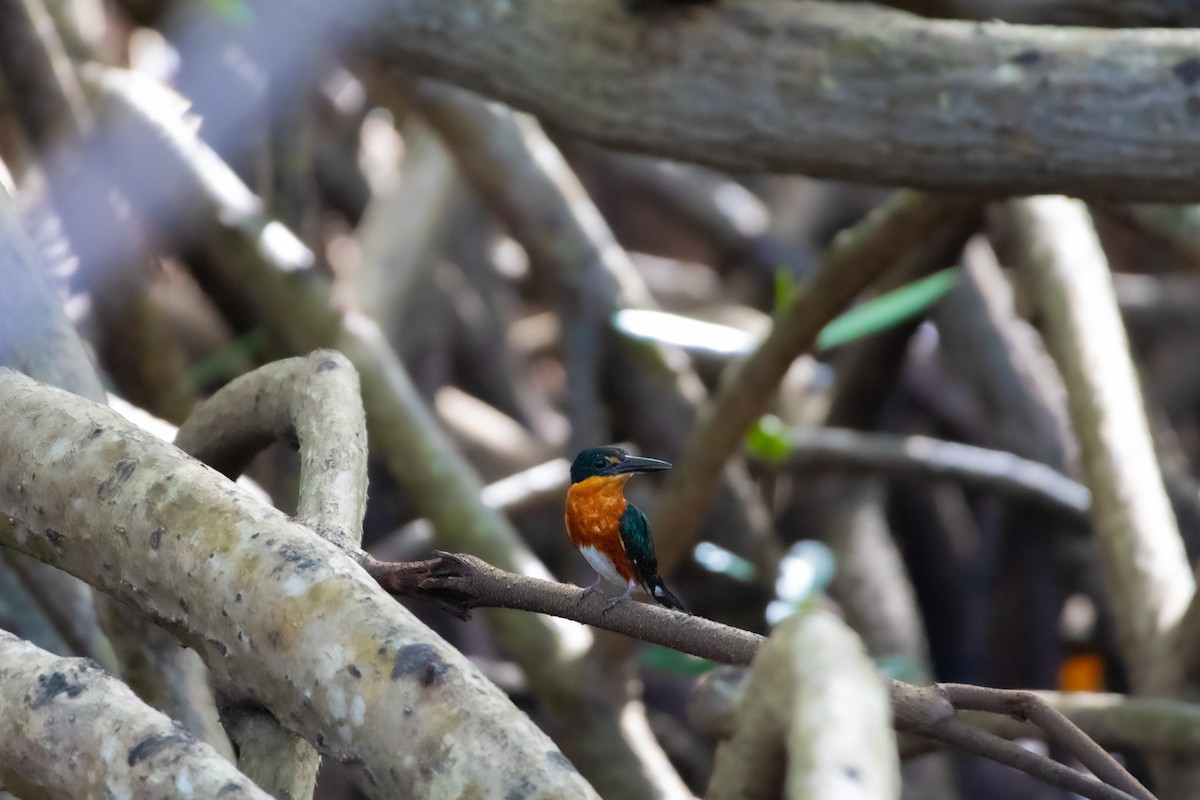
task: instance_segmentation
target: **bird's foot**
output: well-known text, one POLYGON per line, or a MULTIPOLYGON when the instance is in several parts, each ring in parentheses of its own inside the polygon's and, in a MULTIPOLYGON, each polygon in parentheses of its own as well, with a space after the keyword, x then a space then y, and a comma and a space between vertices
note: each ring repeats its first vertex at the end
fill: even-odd
POLYGON ((620 595, 608 601, 605 605, 602 614, 606 614, 607 613, 619 604, 629 599, 629 595, 620 595))
POLYGON ((606 613, 619 604, 630 599, 635 588, 636 588, 636 584, 634 581, 630 581, 625 592, 607 603, 602 613, 606 613))
POLYGON ((582 601, 591 595, 599 586, 601 583, 602 579, 599 575, 596 580, 590 585, 584 588, 579 598, 582 601))

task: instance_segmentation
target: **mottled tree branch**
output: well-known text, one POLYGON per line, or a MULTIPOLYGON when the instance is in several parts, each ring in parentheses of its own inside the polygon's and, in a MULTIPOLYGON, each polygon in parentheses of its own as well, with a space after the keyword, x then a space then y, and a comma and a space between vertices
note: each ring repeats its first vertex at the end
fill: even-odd
POLYGON ((449 80, 537 115, 547 124, 612 146, 735 169, 798 172, 813 176, 940 189, 1026 194, 1049 191, 1117 199, 1200 200, 1200 183, 1188 165, 1200 139, 1193 111, 1199 65, 1193 31, 1111 31, 930 20, 867 5, 814 2, 734 0, 636 16, 610 0, 514 0, 499 6, 483 0, 447 4, 438 0, 394 0, 374 27, 376 51, 416 73, 449 80))
MULTIPOLYGON (((236 480, 253 456, 275 441, 297 442, 299 450, 300 481, 297 517, 299 521, 355 558, 360 551, 367 490, 367 435, 357 373, 341 353, 317 350, 306 357, 277 361, 233 380, 205 402, 178 428, 176 446, 236 480)), ((225 703, 221 719, 236 747, 239 768, 273 796, 293 800, 312 798, 321 757, 311 745, 259 707, 225 703)))
POLYGON ((367 455, 366 426, 357 372, 344 356, 333 350, 318 350, 306 356, 276 361, 229 383, 200 406, 178 430, 175 445, 235 480, 258 452, 275 441, 295 443, 300 453, 300 482, 297 519, 352 554, 360 546, 367 491, 367 455))
POLYGON ((0 460, 0 542, 64 569, 148 613, 199 652, 222 685, 267 708, 284 726, 313 742, 321 753, 342 763, 362 791, 376 798, 412 793, 430 797, 457 797, 465 779, 495 798, 514 791, 588 797, 596 795, 547 738, 463 657, 399 606, 341 550, 247 494, 214 471, 102 408, 9 371, 0 372, 0 405, 25 423, 18 431, 5 431, 5 450, 14 456, 0 460))
POLYGON ((190 797, 220 797, 232 800, 266 800, 270 798, 209 745, 195 739, 164 714, 147 706, 124 684, 87 659, 57 657, 4 631, 0 631, 0 781, 22 797, 68 798, 83 797, 178 797, 187 786, 190 797))

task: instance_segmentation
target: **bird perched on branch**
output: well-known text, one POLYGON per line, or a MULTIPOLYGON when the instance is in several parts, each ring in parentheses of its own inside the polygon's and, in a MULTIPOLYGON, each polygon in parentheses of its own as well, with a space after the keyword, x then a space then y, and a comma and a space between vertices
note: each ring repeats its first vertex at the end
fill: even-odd
POLYGON ((639 584, 661 605, 687 612, 680 601, 667 589, 657 571, 657 561, 650 529, 644 512, 626 501, 623 492, 624 486, 634 473, 671 469, 671 464, 657 459, 632 456, 617 446, 584 449, 576 457, 571 468, 571 485, 568 491, 565 516, 566 526, 571 542, 597 573, 597 579, 585 592, 594 591, 603 579, 625 588, 625 593, 609 603, 606 610, 629 598, 639 584))

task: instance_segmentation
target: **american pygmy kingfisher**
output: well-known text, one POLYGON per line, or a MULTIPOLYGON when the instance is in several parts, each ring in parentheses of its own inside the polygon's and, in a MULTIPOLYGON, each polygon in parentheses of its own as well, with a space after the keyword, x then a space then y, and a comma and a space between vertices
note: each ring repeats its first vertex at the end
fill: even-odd
POLYGON ((629 598, 639 583, 660 605, 685 611, 679 600, 667 589, 657 571, 657 561, 650 529, 644 512, 626 501, 623 492, 624 486, 634 473, 671 469, 671 464, 657 459, 632 456, 616 446, 584 449, 576 457, 571 468, 571 484, 567 495, 565 521, 571 542, 597 573, 597 580, 586 590, 589 594, 605 579, 626 589, 624 594, 610 602, 607 609, 629 598))

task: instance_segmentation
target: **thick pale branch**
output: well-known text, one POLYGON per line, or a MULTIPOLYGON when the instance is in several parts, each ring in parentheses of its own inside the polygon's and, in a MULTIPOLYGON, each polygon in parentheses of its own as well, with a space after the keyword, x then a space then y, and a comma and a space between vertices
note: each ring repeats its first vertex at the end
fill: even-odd
POLYGON ((1125 199, 1200 200, 1192 156, 1200 140, 1195 118, 1198 40, 1196 31, 1109 31, 929 20, 870 6, 784 0, 731 0, 646 15, 632 15, 611 0, 516 0, 498 5, 488 1, 392 0, 374 26, 377 51, 420 74, 447 79, 540 116, 546 124, 610 145, 728 168, 796 172, 816 176, 927 188, 1012 193, 1054 192, 1125 199))
POLYGON ((366 427, 357 373, 344 356, 332 350, 318 350, 305 357, 276 361, 230 383, 193 412, 177 433, 175 445, 235 480, 255 455, 274 441, 297 442, 300 454, 300 485, 297 519, 329 540, 353 552, 359 547, 367 492, 367 454, 366 427))
POLYGON ((1072 422, 1080 442, 1084 474, 1093 496, 1092 518, 1100 550, 1102 568, 1113 596, 1122 652, 1138 692, 1171 693, 1173 681, 1159 669, 1167 636, 1181 617, 1195 587, 1152 445, 1137 378, 1114 296, 1107 263, 1086 210, 1079 202, 1046 196, 1017 202, 1008 208, 1043 306, 1047 343, 1064 376, 1072 422))
MULTIPOLYGON (((340 353, 321 349, 304 357, 273 362, 231 382, 201 405, 177 431, 176 446, 236 480, 251 458, 274 440, 297 441, 300 453, 300 483, 297 518, 304 524, 355 558, 360 550, 367 484, 366 428, 357 373, 340 353)), ((314 748, 300 736, 283 728, 271 715, 260 708, 224 703, 222 720, 236 747, 240 768, 274 796, 300 800, 312 797, 320 760, 314 748)))
POLYGON ((745 695, 737 711, 734 735, 719 748, 707 800, 765 800, 783 795, 791 800, 813 800, 819 798, 899 798, 900 790, 899 770, 888 704, 887 687, 863 649, 861 641, 842 622, 826 612, 800 613, 781 623, 757 655, 748 676, 745 695))
POLYGON ((25 424, 6 433, 8 457, 0 462, 0 541, 67 570, 151 614, 199 652, 225 687, 237 687, 346 768, 370 796, 458 797, 465 780, 487 796, 502 797, 510 793, 592 797, 596 796, 547 738, 464 658, 400 607, 339 549, 249 496, 214 471, 129 424, 110 411, 10 372, 0 372, 0 406, 25 424))
POLYGON ((23 797, 67 798, 90 797, 176 797, 187 788, 188 796, 266 800, 270 798, 212 748, 188 735, 172 719, 142 703, 129 688, 87 659, 57 657, 0 630, 0 781, 23 797))

